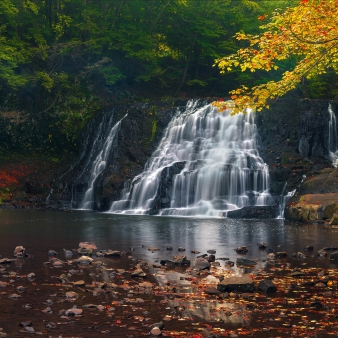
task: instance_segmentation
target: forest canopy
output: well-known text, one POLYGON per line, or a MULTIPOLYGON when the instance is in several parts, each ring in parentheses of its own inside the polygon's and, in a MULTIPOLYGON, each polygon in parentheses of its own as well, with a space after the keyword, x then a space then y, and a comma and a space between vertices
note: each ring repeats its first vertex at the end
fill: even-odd
MULTIPOLYGON (((292 34, 288 30, 288 24, 299 19, 294 8, 308 11, 315 2, 311 1, 300 4, 298 0, 1 0, 0 5, 0 152, 9 149, 44 149, 51 152, 75 146, 81 131, 90 118, 103 109, 117 103, 155 100, 170 101, 176 98, 228 96, 229 91, 239 88, 235 98, 239 104, 247 102, 239 98, 251 95, 250 89, 243 93, 244 88, 256 88, 262 92, 264 83, 273 86, 278 76, 291 69, 301 61, 304 53, 310 53, 312 44, 299 41, 302 28, 292 27, 292 34), (296 42, 284 45, 283 34, 296 42), (217 67, 212 67, 216 60, 226 73, 222 75, 217 67), (240 64, 255 71, 242 73, 240 64), (278 20, 284 20, 285 28, 280 31, 278 20), (235 51, 247 51, 246 59, 235 51), (261 24, 267 22, 263 28, 267 33, 259 33, 261 24), (270 49, 264 45, 275 43, 270 49), (273 73, 266 71, 278 67, 273 73), (8 129, 8 120, 13 124, 8 129), (284 12, 292 16, 288 19, 284 12)), ((315 97, 334 97, 338 80, 334 77, 336 73, 327 70, 323 77, 315 77, 326 68, 315 64, 311 80, 302 81, 299 95, 315 97)), ((318 31, 318 39, 330 39, 334 28, 325 30, 327 37, 318 31)), ((315 50, 320 54, 327 45, 323 44, 315 50)), ((257 105, 265 103, 255 98, 253 102, 257 105)), ((329 23, 330 16, 326 15, 325 23, 329 23)), ((316 62, 311 59, 308 66, 316 62)), ((313 25, 308 23, 309 31, 313 25)), ((279 88, 278 95, 283 93, 279 88)))
MULTIPOLYGON (((233 114, 249 108, 261 110, 265 107, 269 107, 268 100, 277 98, 296 88, 300 84, 308 79, 315 79, 324 74, 332 73, 337 74, 338 70, 338 0, 301 0, 297 7, 289 7, 283 12, 276 8, 268 22, 260 27, 264 31, 259 34, 249 34, 241 32, 236 33, 236 40, 246 42, 246 47, 240 48, 236 53, 217 59, 216 63, 223 73, 230 72, 235 68, 239 68, 242 72, 246 71, 255 72, 259 70, 277 72, 281 67, 283 70, 278 80, 272 80, 250 87, 243 85, 231 91, 233 103, 233 114), (286 61, 290 62, 289 67, 285 67, 286 61)), ((226 108, 227 103, 216 101, 215 105, 222 109, 226 108)), ((267 14, 258 18, 263 21, 267 21, 267 14)), ((338 95, 337 88, 333 94, 338 95)))

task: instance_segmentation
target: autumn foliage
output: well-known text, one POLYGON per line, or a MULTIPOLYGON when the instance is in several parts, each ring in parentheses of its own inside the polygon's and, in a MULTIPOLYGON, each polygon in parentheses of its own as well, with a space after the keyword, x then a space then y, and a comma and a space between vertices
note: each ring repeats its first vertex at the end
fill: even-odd
MULTIPOLYGON (((240 32, 236 34, 236 39, 240 41, 246 41, 248 46, 240 49, 234 54, 216 60, 216 65, 220 68, 221 74, 239 67, 242 72, 247 70, 254 72, 258 70, 269 71, 278 69, 281 62, 295 57, 298 61, 295 67, 284 72, 279 81, 272 81, 254 86, 250 88, 243 86, 230 92, 233 103, 233 114, 248 108, 255 109, 259 111, 268 106, 267 101, 281 96, 298 86, 304 77, 309 78, 315 75, 324 73, 329 69, 333 69, 336 73, 338 69, 338 0, 301 0, 297 7, 287 8, 285 12, 281 14, 277 9, 273 14, 268 23, 260 27, 264 31, 258 35, 247 34, 240 32)), ((215 106, 223 110, 228 103, 216 101, 215 106)), ((259 20, 266 21, 266 15, 258 17, 259 20)))

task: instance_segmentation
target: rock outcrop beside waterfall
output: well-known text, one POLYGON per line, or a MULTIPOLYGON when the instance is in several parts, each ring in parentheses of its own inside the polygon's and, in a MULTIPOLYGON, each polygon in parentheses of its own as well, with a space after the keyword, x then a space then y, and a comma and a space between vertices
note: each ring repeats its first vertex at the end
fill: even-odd
MULTIPOLYGON (((287 201, 284 215, 286 219, 304 222, 319 222, 330 220, 338 207, 338 171, 332 165, 329 152, 329 130, 330 114, 328 110, 329 101, 280 99, 271 105, 271 109, 257 114, 256 121, 258 128, 260 156, 269 164, 271 183, 271 193, 277 195, 286 194, 295 190, 294 196, 287 201)), ((334 100, 331 104, 333 112, 338 113, 338 102, 334 100)))

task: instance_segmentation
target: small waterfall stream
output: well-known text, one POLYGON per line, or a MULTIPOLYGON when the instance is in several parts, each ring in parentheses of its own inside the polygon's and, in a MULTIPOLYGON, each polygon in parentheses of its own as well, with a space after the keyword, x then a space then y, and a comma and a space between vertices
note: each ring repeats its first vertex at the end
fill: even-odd
POLYGON ((330 103, 328 109, 330 115, 329 128, 329 138, 328 142, 329 154, 331 160, 334 167, 338 168, 338 146, 337 129, 337 125, 336 116, 332 109, 332 105, 330 103))
POLYGON ((116 141, 116 137, 120 128, 121 122, 125 117, 126 115, 120 120, 114 124, 114 116, 112 113, 109 120, 103 119, 99 126, 97 136, 93 143, 91 147, 90 153, 84 166, 79 176, 80 179, 87 171, 91 172, 87 182, 87 189, 84 194, 82 201, 80 204, 79 209, 86 210, 92 210, 94 202, 94 195, 95 185, 100 175, 106 167, 108 158, 115 145, 116 141), (107 130, 104 134, 103 130, 107 130))
POLYGON ((271 202, 269 191, 270 180, 268 167, 263 161, 259 155, 256 144, 256 126, 254 122, 254 114, 250 110, 245 114, 239 114, 231 116, 229 111, 219 112, 210 104, 200 107, 197 101, 190 101, 184 112, 178 112, 166 129, 163 137, 158 147, 146 164, 144 172, 133 179, 131 183, 125 185, 121 200, 113 203, 109 212, 131 214, 155 214, 164 215, 217 217, 225 215, 227 211, 241 208, 247 206, 265 206, 271 202))

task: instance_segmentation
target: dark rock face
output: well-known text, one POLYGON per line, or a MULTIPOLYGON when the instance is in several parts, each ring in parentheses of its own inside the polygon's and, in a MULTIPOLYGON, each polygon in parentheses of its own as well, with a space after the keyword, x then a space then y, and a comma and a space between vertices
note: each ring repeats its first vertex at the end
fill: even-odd
MULTIPOLYGON (((256 121, 259 138, 258 142, 260 155, 269 166, 271 182, 271 188, 270 192, 275 195, 280 195, 282 192, 287 181, 286 191, 290 191, 296 188, 302 180, 303 175, 309 176, 315 174, 320 170, 331 166, 328 157, 329 122, 330 116, 328 109, 329 101, 308 100, 280 99, 276 102, 271 104, 271 109, 262 111, 256 115, 256 121)), ((333 112, 338 112, 338 102, 331 102, 333 112)))
POLYGON ((255 219, 276 218, 279 214, 280 213, 280 209, 278 205, 273 205, 275 206, 251 206, 240 208, 242 209, 228 211, 225 216, 229 218, 236 218, 255 219))

